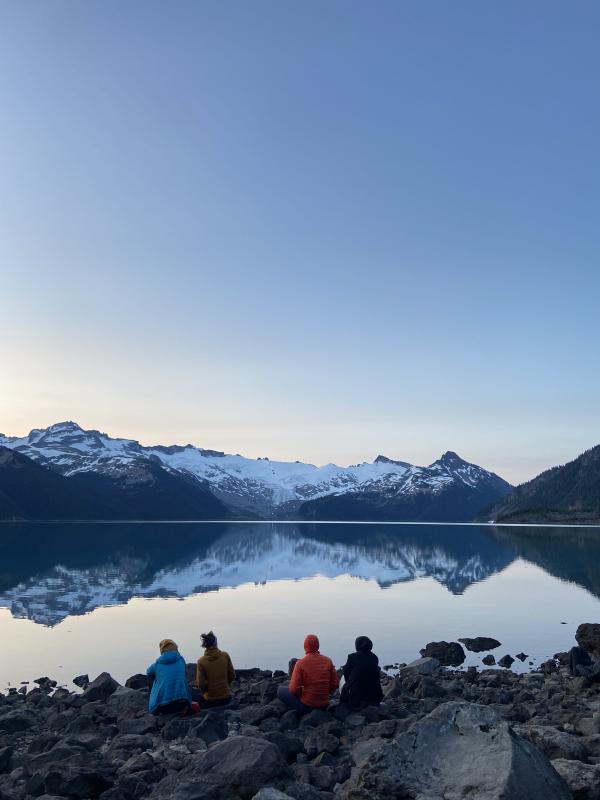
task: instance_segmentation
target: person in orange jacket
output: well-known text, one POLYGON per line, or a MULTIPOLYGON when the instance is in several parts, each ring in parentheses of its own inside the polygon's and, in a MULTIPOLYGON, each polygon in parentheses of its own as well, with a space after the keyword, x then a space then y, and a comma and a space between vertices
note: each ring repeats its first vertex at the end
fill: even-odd
POLYGON ((308 713, 316 708, 323 709, 327 708, 330 696, 339 687, 339 678, 332 661, 329 657, 320 654, 319 649, 320 644, 317 635, 307 635, 304 641, 305 656, 295 663, 289 687, 280 686, 278 690, 278 698, 286 705, 301 715, 308 713))

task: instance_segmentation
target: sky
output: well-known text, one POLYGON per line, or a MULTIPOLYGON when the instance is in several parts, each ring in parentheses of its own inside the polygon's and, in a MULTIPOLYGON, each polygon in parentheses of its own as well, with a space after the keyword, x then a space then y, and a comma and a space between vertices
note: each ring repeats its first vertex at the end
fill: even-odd
POLYGON ((600 97, 600 4, 593 2, 456 2, 239 0, 156 2, 152 0, 4 0, 0 10, 0 432, 19 435, 64 419, 150 444, 188 443, 254 456, 347 464, 385 456, 427 465, 449 448, 517 483, 600 442, 600 313, 600 97))

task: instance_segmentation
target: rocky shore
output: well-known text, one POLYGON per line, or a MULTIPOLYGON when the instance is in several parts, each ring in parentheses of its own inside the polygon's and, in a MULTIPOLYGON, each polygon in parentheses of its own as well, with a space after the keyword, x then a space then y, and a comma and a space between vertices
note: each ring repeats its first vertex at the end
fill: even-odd
MULTIPOLYGON (((447 663, 460 657, 461 644, 437 642, 424 647, 425 656, 389 675, 383 673, 384 703, 353 712, 334 698, 328 711, 314 711, 300 720, 276 699, 277 686, 289 678, 283 671, 240 670, 234 685, 232 706, 191 716, 154 717, 147 713, 149 685, 146 676, 135 675, 121 687, 107 672, 88 683, 86 675, 78 679, 82 692, 59 688, 48 677, 37 680, 35 688, 0 696, 0 800, 67 798, 71 800, 220 800, 318 800, 371 798, 472 798, 514 800, 600 799, 600 687, 568 674, 566 653, 559 653, 538 671, 518 676, 508 668, 454 669, 447 663)), ((478 652, 477 640, 462 640, 469 649, 478 652)))

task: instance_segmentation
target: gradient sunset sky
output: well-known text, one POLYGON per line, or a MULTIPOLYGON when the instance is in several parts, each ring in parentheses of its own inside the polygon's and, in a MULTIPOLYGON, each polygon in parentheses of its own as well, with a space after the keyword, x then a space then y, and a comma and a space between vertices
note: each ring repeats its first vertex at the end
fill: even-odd
POLYGON ((189 443, 255 456, 346 464, 385 455, 425 465, 449 448, 517 483, 600 442, 600 103, 600 5, 596 2, 358 2, 83 0, 8 0, 0 5, 0 334, 0 431, 15 435, 65 419, 147 443, 189 443))

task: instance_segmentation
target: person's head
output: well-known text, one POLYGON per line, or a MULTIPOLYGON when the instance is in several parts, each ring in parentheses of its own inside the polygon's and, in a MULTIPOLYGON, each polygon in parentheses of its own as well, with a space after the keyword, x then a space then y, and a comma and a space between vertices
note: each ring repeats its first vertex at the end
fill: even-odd
POLYGON ((201 641, 202 647, 207 648, 215 647, 217 644, 217 638, 213 632, 209 631, 210 632, 201 634, 201 641))
POLYGON ((372 641, 366 636, 358 636, 355 641, 355 648, 357 652, 371 652, 373 645, 372 641))
POLYGON ((304 647, 305 653, 318 653, 320 645, 319 640, 317 636, 313 634, 310 634, 305 637, 304 643, 304 647))
POLYGON ((177 644, 171 639, 162 639, 159 644, 159 648, 161 655, 167 652, 177 652, 178 648, 177 644))

